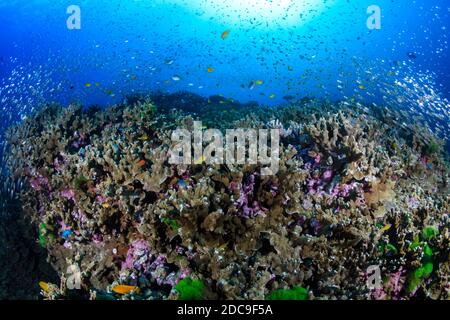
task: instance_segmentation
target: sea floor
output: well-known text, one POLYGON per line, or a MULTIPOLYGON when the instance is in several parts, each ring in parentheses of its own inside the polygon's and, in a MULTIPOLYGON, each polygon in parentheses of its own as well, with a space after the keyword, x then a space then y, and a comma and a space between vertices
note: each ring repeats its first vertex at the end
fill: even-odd
POLYGON ((14 179, 24 181, 19 197, 23 216, 31 227, 31 238, 40 246, 58 277, 42 275, 32 286, 45 299, 297 299, 449 299, 449 255, 450 167, 445 142, 414 125, 403 126, 402 114, 386 108, 339 102, 332 103, 314 99, 305 99, 280 107, 259 107, 253 104, 243 104, 218 96, 207 99, 183 93, 171 95, 156 95, 151 100, 135 96, 125 104, 106 109, 94 108, 49 106, 8 130, 7 164, 14 179), (280 133, 279 169, 273 175, 263 175, 259 164, 207 164, 203 158, 188 165, 169 164, 170 149, 173 145, 171 134, 176 129, 194 130, 195 121, 201 121, 204 129, 278 129, 280 133))

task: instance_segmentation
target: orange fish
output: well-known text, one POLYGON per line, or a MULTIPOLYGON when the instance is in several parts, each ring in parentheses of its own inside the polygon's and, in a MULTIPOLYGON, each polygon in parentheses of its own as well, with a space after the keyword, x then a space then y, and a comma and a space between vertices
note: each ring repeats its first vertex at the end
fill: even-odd
POLYGON ((112 288, 112 290, 113 292, 124 295, 127 294, 128 294, 134 291, 138 292, 139 290, 139 288, 135 286, 123 285, 118 285, 112 288))
POLYGON ((231 31, 229 30, 227 30, 223 32, 221 36, 222 40, 225 40, 229 35, 231 31))
POLYGON ((141 160, 137 163, 139 167, 141 167, 145 166, 146 162, 145 160, 141 160))

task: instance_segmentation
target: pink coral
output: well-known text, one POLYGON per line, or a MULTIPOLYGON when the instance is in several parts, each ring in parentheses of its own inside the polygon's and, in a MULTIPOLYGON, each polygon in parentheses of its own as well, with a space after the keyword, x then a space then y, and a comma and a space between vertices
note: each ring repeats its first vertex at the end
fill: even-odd
POLYGON ((44 177, 40 175, 39 176, 31 178, 30 180, 30 184, 33 189, 37 191, 46 190, 51 191, 51 189, 49 181, 47 177, 44 177))
POLYGON ((64 198, 65 198, 74 202, 76 201, 75 198, 75 191, 72 189, 66 189, 62 191, 61 190, 60 195, 64 198))
POLYGON ((264 208, 256 201, 251 202, 249 198, 253 196, 256 179, 256 174, 251 174, 246 180, 241 189, 239 199, 235 202, 239 209, 238 215, 245 218, 254 218, 259 215, 264 216, 266 213, 268 209, 264 208))
POLYGON ((151 258, 151 253, 148 244, 143 240, 136 240, 130 245, 125 262, 123 262, 122 266, 122 270, 127 269, 132 269, 143 270, 149 262, 151 258))

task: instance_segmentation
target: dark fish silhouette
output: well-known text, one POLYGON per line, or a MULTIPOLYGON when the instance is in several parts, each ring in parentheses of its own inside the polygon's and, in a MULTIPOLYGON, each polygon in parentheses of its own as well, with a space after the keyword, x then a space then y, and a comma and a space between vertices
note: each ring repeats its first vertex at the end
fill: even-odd
POLYGON ((284 100, 289 101, 293 100, 296 98, 294 96, 290 95, 285 95, 283 98, 284 100))
POLYGON ((408 52, 407 55, 410 59, 416 59, 417 57, 416 53, 412 52, 408 52))

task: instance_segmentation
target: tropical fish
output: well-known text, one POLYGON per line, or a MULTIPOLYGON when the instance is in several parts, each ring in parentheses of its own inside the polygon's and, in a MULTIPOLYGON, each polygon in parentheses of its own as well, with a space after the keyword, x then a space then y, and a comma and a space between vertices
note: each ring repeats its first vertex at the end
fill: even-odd
POLYGON ((41 281, 40 283, 39 281, 39 286, 43 291, 48 293, 49 291, 49 284, 45 282, 41 281))
POLYGON ((213 73, 214 71, 215 70, 211 67, 208 67, 207 70, 208 73, 213 73))
POLYGON ((385 225, 381 230, 380 228, 380 233, 383 233, 387 231, 391 228, 391 224, 389 224, 385 225))
POLYGON ((122 285, 117 285, 112 288, 112 290, 113 292, 124 295, 127 294, 128 294, 134 291, 138 292, 139 290, 140 289, 136 286, 122 285))
POLYGON ((359 85, 359 89, 364 90, 365 88, 365 86, 363 85, 359 85))
POLYGON ((185 187, 187 184, 185 180, 181 179, 179 179, 177 183, 179 187, 180 186, 181 187, 185 187))
POLYGON ((255 83, 257 85, 262 85, 264 83, 263 80, 256 80, 255 83))
POLYGON ((86 82, 85 87, 89 88, 93 85, 91 83, 87 83, 86 82))
POLYGON ((269 97, 271 99, 273 99, 277 96, 275 94, 271 94, 269 97))
POLYGON ((224 40, 228 37, 231 31, 229 30, 224 31, 221 35, 221 39, 224 40))
POLYGON ((66 230, 62 232, 62 238, 67 238, 72 234, 72 230, 66 230))
POLYGON ((177 75, 174 75, 172 78, 173 81, 180 81, 181 79, 181 77, 177 75))
POLYGON ((203 156, 200 157, 200 158, 194 161, 195 166, 196 165, 199 165, 203 163, 204 161, 205 163, 206 158, 203 156))
POLYGON ((145 166, 146 162, 145 160, 141 160, 137 163, 139 167, 141 167, 145 166))
POLYGON ((407 55, 410 59, 416 59, 417 57, 416 53, 412 52, 408 52, 407 55))
POLYGON ((139 139, 141 141, 145 141, 149 140, 149 138, 147 134, 143 134, 139 139))
POLYGON ((218 250, 225 250, 227 247, 229 243, 230 242, 227 242, 223 244, 216 249, 218 250))

